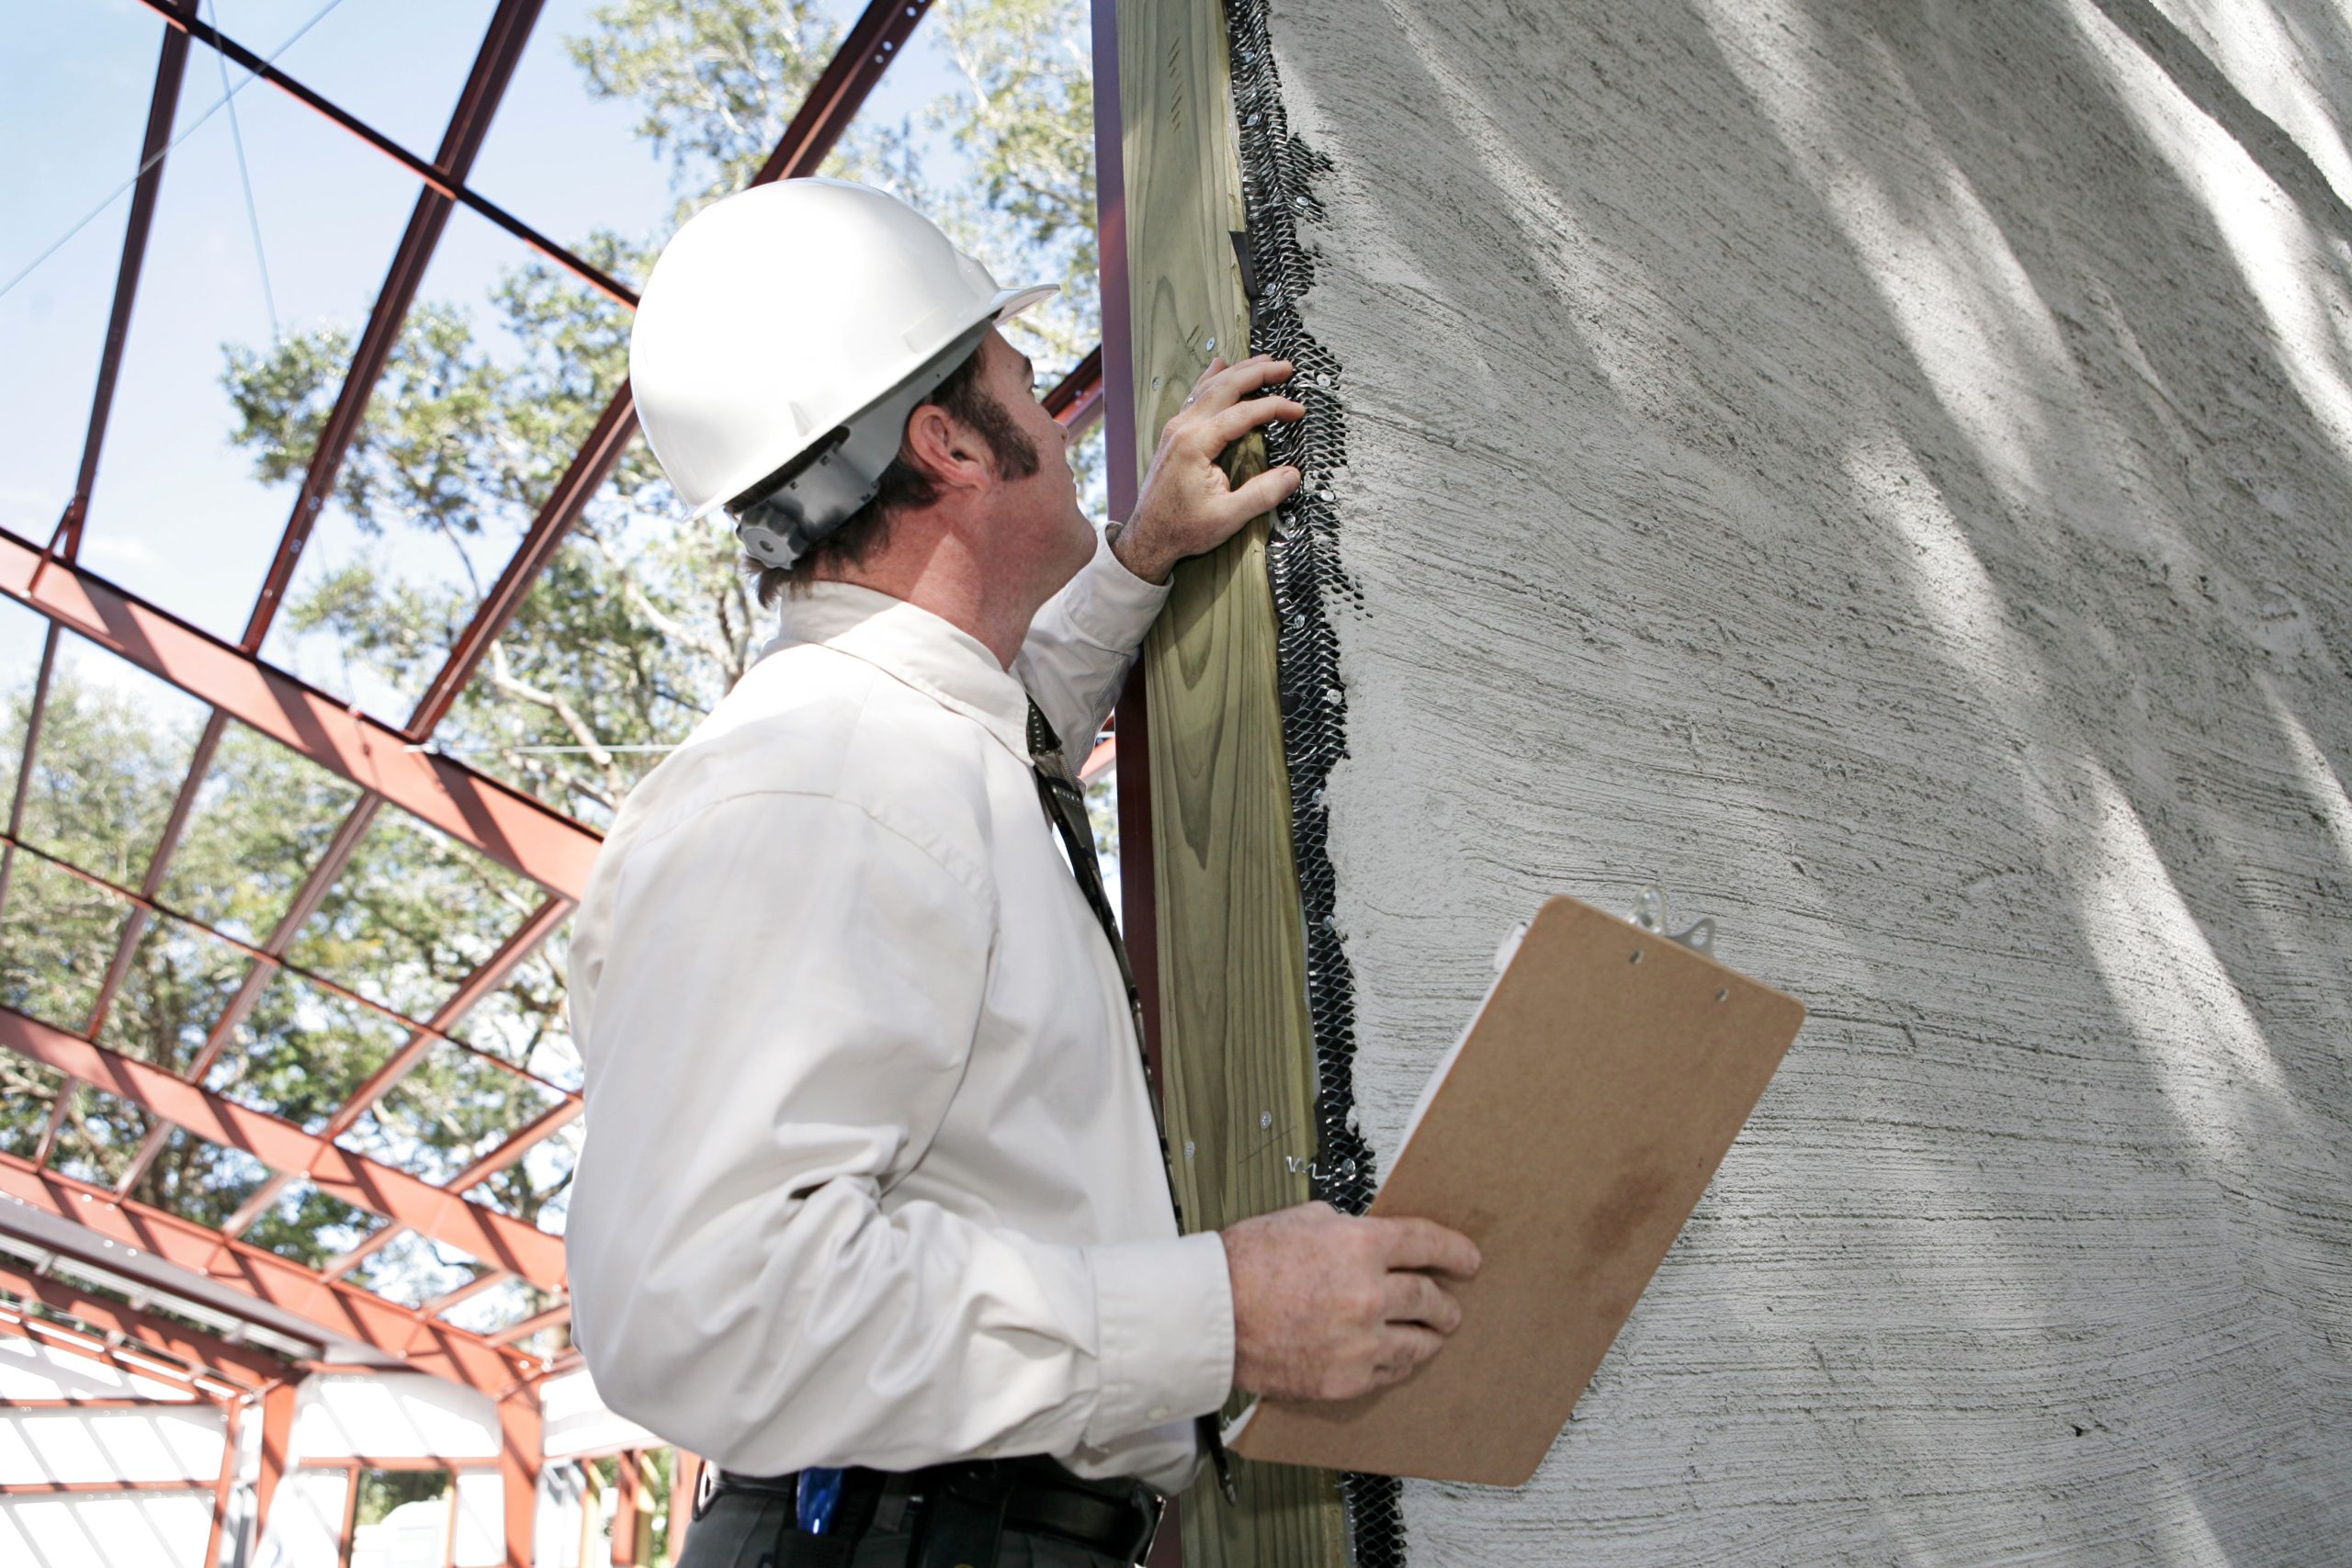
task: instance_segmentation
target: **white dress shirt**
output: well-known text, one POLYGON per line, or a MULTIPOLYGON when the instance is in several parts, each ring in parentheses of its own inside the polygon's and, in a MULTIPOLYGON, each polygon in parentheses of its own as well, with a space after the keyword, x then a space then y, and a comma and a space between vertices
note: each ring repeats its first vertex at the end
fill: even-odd
POLYGON ((1233 1311, 1223 1248, 1216 1235, 1178 1237, 1123 986, 1114 957, 1041 810, 1025 744, 1027 694, 1081 757, 1166 592, 1129 575, 1106 547, 1037 617, 1012 673, 978 640, 925 610, 864 588, 825 583, 783 606, 780 635, 707 719, 630 795, 599 855, 574 926, 569 1005, 586 1074, 587 1136, 567 1222, 574 1335, 610 1407, 729 1470, 757 1475, 849 1463, 899 1471, 960 1457, 1049 1453, 1087 1476, 1134 1475, 1168 1491, 1188 1484, 1199 1462, 1193 1417, 1222 1403, 1233 1372, 1233 1311))

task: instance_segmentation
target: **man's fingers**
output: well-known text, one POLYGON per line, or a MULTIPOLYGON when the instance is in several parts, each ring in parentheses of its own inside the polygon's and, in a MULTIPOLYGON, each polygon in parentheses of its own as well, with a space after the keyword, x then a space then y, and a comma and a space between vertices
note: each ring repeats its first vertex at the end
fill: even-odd
POLYGON ((1235 525, 1271 511, 1295 491, 1304 479, 1300 469, 1285 465, 1264 471, 1233 491, 1224 511, 1225 518, 1235 525))
POLYGON ((1419 1324, 1448 1336, 1458 1327, 1462 1312, 1455 1300, 1428 1275, 1407 1271, 1391 1271, 1384 1280, 1385 1319, 1391 1324, 1419 1324))
POLYGON ((1406 1218, 1369 1222, 1381 1226, 1387 1247, 1386 1262, 1391 1269, 1432 1269, 1464 1280, 1476 1274, 1482 1259, 1476 1245, 1460 1233, 1429 1220, 1406 1218))
POLYGON ((1292 374, 1292 364, 1261 355, 1204 378, 1193 398, 1194 406, 1204 413, 1216 413, 1233 405, 1248 393, 1284 380, 1292 374))
POLYGON ((1306 413, 1304 405, 1287 398, 1267 397, 1246 400, 1218 412, 1209 420, 1208 426, 1216 447, 1219 451, 1252 430, 1280 420, 1297 420, 1306 413))
POLYGON ((1431 1358, 1443 1347, 1443 1337, 1432 1330, 1410 1325, 1396 1325, 1384 1333, 1375 1364, 1375 1372, 1383 1386, 1401 1381, 1419 1366, 1431 1358))

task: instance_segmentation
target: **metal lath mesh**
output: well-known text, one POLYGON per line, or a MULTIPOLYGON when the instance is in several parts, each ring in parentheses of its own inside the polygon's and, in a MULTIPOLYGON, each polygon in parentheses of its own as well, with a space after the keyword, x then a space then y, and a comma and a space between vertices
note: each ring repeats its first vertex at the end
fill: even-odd
MULTIPOLYGON (((1340 567, 1334 502, 1346 455, 1340 364, 1303 326, 1297 300, 1313 284, 1313 258, 1299 240, 1299 227, 1325 216, 1311 185, 1332 165, 1290 132, 1269 37, 1266 0, 1228 0, 1227 16, 1248 228, 1244 265, 1252 306, 1251 347, 1294 364, 1290 391, 1308 411, 1303 420, 1268 427, 1268 460, 1298 465, 1305 482, 1277 517, 1268 558, 1278 629, 1278 678, 1292 804, 1292 827, 1306 936, 1306 975, 1317 1072, 1317 1147, 1309 1184, 1313 1193, 1344 1213, 1363 1213, 1376 1187, 1374 1157, 1356 1126, 1353 1087, 1354 1024, 1351 971, 1336 926, 1336 886, 1329 852, 1325 784, 1345 751, 1346 700, 1328 606, 1361 597, 1340 567)), ((1358 1568, 1401 1568, 1406 1557, 1397 1481, 1392 1477, 1351 1473, 1340 1478, 1351 1556, 1358 1568)))

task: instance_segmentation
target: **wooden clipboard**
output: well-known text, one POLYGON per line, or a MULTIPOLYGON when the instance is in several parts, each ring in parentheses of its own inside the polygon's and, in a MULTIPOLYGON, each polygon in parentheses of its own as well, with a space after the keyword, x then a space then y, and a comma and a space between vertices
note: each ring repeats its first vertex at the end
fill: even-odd
POLYGON ((1483 1250, 1481 1274, 1457 1288, 1464 1321, 1442 1350, 1404 1382, 1352 1402, 1258 1403, 1227 1433, 1232 1450, 1253 1460, 1515 1487, 1532 1476, 1792 1043, 1805 1013, 1799 1001, 1738 974, 1709 957, 1710 921, 1676 939, 1664 934, 1662 900, 1650 889, 1638 925, 1564 896, 1548 900, 1533 918, 1432 1095, 1368 1213, 1431 1218, 1468 1234, 1483 1250))

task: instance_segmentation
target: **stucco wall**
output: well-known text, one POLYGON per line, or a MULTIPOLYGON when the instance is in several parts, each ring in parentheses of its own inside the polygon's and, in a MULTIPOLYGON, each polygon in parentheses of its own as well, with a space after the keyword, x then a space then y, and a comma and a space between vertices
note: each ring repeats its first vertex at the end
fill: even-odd
POLYGON ((1271 21, 1292 128, 1331 160, 1306 326, 1338 355, 1351 468, 1334 481, 1342 557, 1362 600, 1336 605, 1351 751, 1329 788, 1339 920, 1356 980, 1363 1123, 1385 1156, 1426 1070, 1476 1003, 1498 937, 1555 889, 1616 908, 1659 877, 1681 919, 1714 914, 1725 959, 1807 999, 1814 1018, 1541 1474, 1521 1494, 1412 1483, 1404 1508, 1415 1564, 1873 1562, 2318 1562, 2352 1541, 2352 1250, 2346 1181, 2352 1092, 2352 19, 2325 0, 1889 4, 1735 0, 1535 6, 1501 0, 1275 0, 1271 21))

